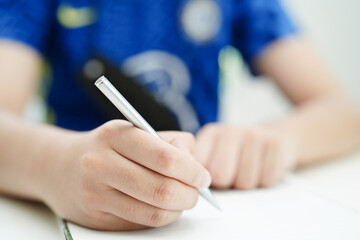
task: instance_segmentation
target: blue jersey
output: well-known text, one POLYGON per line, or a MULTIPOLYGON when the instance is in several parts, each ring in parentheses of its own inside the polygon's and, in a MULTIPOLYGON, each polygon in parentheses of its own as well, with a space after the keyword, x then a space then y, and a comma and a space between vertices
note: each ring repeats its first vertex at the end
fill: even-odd
POLYGON ((56 125, 73 130, 90 130, 102 124, 107 120, 101 111, 94 106, 93 100, 89 98, 82 86, 75 80, 93 54, 99 55, 121 69, 143 86, 174 115, 181 129, 195 132, 203 125, 217 120, 218 108, 218 53, 225 45, 232 45, 239 49, 251 69, 256 72, 252 64, 254 60, 268 44, 276 40, 294 33, 295 28, 278 0, 110 0, 16 0, 0 0, 0 37, 13 39, 28 44, 44 55, 50 61, 52 76, 52 84, 48 98, 49 105, 55 111, 56 125))

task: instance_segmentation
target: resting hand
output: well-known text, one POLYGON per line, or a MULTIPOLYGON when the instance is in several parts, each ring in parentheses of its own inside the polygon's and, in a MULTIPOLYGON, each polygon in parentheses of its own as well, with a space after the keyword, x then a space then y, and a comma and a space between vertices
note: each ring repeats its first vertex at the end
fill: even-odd
POLYGON ((208 124, 199 131, 196 138, 195 158, 208 169, 212 177, 212 187, 223 189, 233 187, 240 189, 252 189, 258 187, 268 187, 274 185, 286 171, 292 169, 295 165, 295 155, 294 144, 285 136, 270 130, 264 129, 257 129, 243 128, 235 126, 229 126, 218 124, 208 124))
POLYGON ((197 188, 210 186, 210 175, 190 154, 194 145, 194 138, 191 134, 176 132, 165 132, 160 134, 165 141, 156 138, 144 131, 136 128, 126 121, 114 120, 92 131, 78 134, 56 160, 43 192, 44 200, 53 210, 58 215, 73 222, 92 228, 107 230, 128 230, 162 226, 175 221, 183 210, 193 208, 198 198, 197 188))

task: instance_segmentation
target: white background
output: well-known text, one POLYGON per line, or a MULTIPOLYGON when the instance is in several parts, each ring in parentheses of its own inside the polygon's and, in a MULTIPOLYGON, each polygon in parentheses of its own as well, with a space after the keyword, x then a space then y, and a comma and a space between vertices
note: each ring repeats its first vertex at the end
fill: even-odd
MULTIPOLYGON (((360 106, 360 13, 360 0, 283 0, 283 2, 288 9, 299 26, 303 34, 309 41, 314 49, 323 60, 330 70, 335 75, 338 82, 355 102, 360 106)), ((228 77, 222 82, 222 100, 220 103, 220 120, 227 122, 231 122, 245 124, 253 124, 280 117, 289 112, 289 105, 286 100, 282 97, 280 92, 268 81, 252 81, 249 75, 239 62, 238 57, 230 56, 226 66, 226 72, 228 77)), ((42 105, 37 97, 26 112, 25 115, 29 118, 35 121, 42 121, 44 113, 42 105)))
MULTIPOLYGON (((353 101, 360 106, 360 1, 358 0, 283 0, 284 4, 292 15, 302 33, 310 43, 312 48, 323 61, 328 68, 335 77, 339 84, 353 101)), ((226 55, 226 63, 223 67, 226 76, 223 80, 221 85, 220 118, 224 122, 239 123, 243 125, 251 125, 278 118, 285 115, 291 109, 290 105, 273 84, 269 81, 254 81, 248 72, 245 66, 241 67, 241 59, 232 51, 226 55)))
POLYGON ((360 13, 360 0, 283 0, 300 24, 305 33, 315 48, 324 59, 336 75, 341 83, 352 95, 360 104, 360 13))

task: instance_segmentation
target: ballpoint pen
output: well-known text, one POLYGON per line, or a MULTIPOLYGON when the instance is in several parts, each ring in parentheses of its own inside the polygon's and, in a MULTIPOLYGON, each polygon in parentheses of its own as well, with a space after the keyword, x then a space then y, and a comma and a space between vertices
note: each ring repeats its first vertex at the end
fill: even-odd
MULTIPOLYGON (((95 83, 96 87, 112 102, 115 106, 134 126, 147 132, 160 139, 161 139, 157 133, 149 124, 133 107, 119 92, 111 83, 106 77, 102 76, 95 83)), ((221 209, 211 192, 208 188, 202 188, 198 190, 200 195, 206 200, 219 210, 221 209)))

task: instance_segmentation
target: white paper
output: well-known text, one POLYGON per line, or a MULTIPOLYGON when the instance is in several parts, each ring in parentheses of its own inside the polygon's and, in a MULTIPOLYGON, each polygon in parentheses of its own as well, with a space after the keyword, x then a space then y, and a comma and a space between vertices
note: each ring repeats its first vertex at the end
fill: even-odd
POLYGON ((128 232, 103 232, 86 229, 70 223, 69 227, 74 240, 119 240, 135 239, 139 240, 146 239, 205 239, 209 240, 216 239, 253 239, 298 240, 318 240, 323 239, 330 240, 334 239, 360 240, 360 215, 354 211, 323 198, 306 190, 292 181, 287 181, 274 188, 250 191, 235 191, 215 192, 215 196, 223 209, 222 213, 218 211, 201 198, 194 209, 184 212, 178 221, 171 225, 156 229, 128 232))

